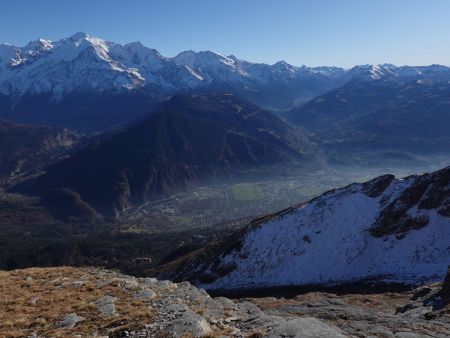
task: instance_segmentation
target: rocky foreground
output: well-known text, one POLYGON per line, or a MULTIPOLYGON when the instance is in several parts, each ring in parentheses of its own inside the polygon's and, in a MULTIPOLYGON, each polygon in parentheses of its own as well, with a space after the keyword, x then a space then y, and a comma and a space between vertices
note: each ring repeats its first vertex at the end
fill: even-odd
POLYGON ((223 297, 212 298, 204 291, 193 286, 187 282, 175 283, 148 278, 136 278, 111 271, 94 268, 36 268, 0 273, 0 337, 215 337, 403 337, 450 337, 450 309, 444 305, 448 298, 448 285, 441 288, 440 283, 403 293, 389 293, 366 295, 350 294, 339 296, 327 293, 309 293, 290 299, 268 297, 264 298, 231 300, 223 297))

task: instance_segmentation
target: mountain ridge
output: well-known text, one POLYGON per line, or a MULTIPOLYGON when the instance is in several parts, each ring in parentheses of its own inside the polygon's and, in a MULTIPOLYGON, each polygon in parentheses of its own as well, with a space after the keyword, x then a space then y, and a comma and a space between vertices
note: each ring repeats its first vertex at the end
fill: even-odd
POLYGON ((140 204, 159 194, 164 194, 202 181, 206 179, 226 178, 237 173, 245 168, 300 161, 310 152, 310 146, 307 140, 277 117, 232 95, 173 96, 160 112, 132 126, 111 134, 71 155, 70 157, 47 168, 45 174, 13 188, 40 195, 47 194, 54 189, 68 188, 79 194, 81 198, 103 214, 110 215, 119 213, 133 205, 140 204))
POLYGON ((372 282, 395 282, 413 285, 438 278, 446 272, 448 252, 450 195, 450 166, 434 173, 410 176, 403 179, 396 179, 391 175, 385 175, 362 184, 355 183, 343 188, 332 190, 310 201, 274 214, 259 218, 222 241, 218 241, 210 246, 186 256, 156 271, 157 275, 178 279, 187 279, 200 286, 212 290, 243 290, 289 286, 322 285, 335 285, 368 279, 372 282))
POLYGON ((74 132, 64 128, 41 127, 21 124, 14 124, 4 120, 0 120, 0 177, 13 178, 20 175, 40 169, 49 163, 63 156, 77 144, 81 137, 74 132))
POLYGON ((282 111, 303 103, 341 86, 350 80, 375 81, 389 78, 398 81, 450 81, 450 68, 438 65, 424 66, 364 65, 351 68, 294 66, 280 60, 272 65, 246 61, 234 56, 225 56, 213 51, 185 51, 172 58, 161 55, 157 50, 146 47, 140 42, 129 43, 124 45, 94 37, 84 33, 77 33, 70 37, 55 41, 40 39, 33 41, 22 47, 4 44, 0 45, 0 117, 20 122, 45 123, 98 131, 114 125, 119 125, 150 114, 155 103, 175 94, 202 92, 232 92, 240 95, 253 104, 275 111, 282 111), (91 119, 105 118, 108 114, 93 103, 97 95, 109 97, 111 101, 121 102, 121 109, 113 112, 114 118, 103 125, 90 124, 91 119), (64 118, 68 109, 86 117, 87 127, 72 121, 73 117, 64 118), (74 107, 73 100, 78 102, 74 107), (141 103, 136 106, 135 100, 141 103))

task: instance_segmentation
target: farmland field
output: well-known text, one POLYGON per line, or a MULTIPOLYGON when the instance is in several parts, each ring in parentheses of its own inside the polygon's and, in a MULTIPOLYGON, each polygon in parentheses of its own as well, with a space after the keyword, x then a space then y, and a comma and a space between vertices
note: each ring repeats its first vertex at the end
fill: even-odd
POLYGON ((245 201, 260 200, 264 198, 264 194, 262 189, 259 185, 253 184, 237 184, 232 187, 233 196, 236 201, 245 201))
POLYGON ((345 170, 335 170, 330 168, 319 171, 304 172, 298 173, 292 170, 292 175, 285 175, 272 178, 200 186, 167 196, 157 200, 150 201, 132 210, 122 218, 123 230, 127 229, 133 233, 162 232, 167 231, 206 228, 210 227, 223 229, 229 226, 233 227, 244 224, 253 218, 270 213, 276 212, 288 207, 302 203, 330 189, 342 187, 353 182, 362 182, 386 172, 393 172, 399 176, 404 175, 406 171, 382 168, 368 169, 363 170, 359 168, 345 168, 345 170))
POLYGON ((170 216, 169 218, 170 220, 178 225, 187 225, 191 224, 192 220, 193 220, 192 217, 188 216, 170 216))

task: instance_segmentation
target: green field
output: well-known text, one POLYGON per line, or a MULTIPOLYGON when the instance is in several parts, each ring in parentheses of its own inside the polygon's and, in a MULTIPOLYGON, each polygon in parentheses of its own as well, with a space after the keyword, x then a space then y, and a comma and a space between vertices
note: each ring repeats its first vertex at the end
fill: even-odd
POLYGON ((260 200, 264 198, 264 194, 262 189, 259 185, 247 184, 237 184, 232 187, 232 191, 234 199, 237 201, 247 201, 260 200))
POLYGON ((171 221, 172 222, 178 225, 188 225, 192 223, 193 218, 189 216, 170 216, 169 218, 171 221))
POLYGON ((306 186, 299 189, 297 189, 297 191, 301 196, 308 197, 314 196, 320 193, 320 190, 316 188, 306 187, 306 186))
POLYGON ((123 231, 129 233, 133 233, 137 234, 146 233, 145 229, 142 228, 137 225, 132 225, 124 228, 123 231))

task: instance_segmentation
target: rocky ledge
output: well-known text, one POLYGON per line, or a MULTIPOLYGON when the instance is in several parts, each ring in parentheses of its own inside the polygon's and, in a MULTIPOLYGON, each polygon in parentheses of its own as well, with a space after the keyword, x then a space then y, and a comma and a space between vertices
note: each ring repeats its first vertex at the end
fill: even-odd
POLYGON ((438 284, 407 293, 366 295, 337 295, 325 293, 310 293, 290 299, 265 297, 266 298, 233 300, 222 297, 211 298, 204 290, 196 288, 187 282, 176 283, 150 278, 137 278, 112 271, 94 268, 36 268, 0 273, 0 336, 13 337, 229 337, 388 337, 450 337, 450 317, 443 301, 442 290, 438 284), (434 299, 431 303, 424 299, 434 299))

